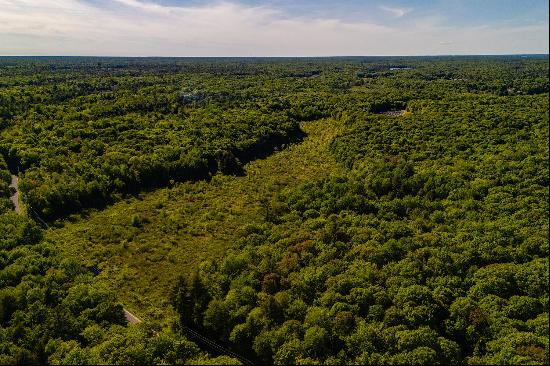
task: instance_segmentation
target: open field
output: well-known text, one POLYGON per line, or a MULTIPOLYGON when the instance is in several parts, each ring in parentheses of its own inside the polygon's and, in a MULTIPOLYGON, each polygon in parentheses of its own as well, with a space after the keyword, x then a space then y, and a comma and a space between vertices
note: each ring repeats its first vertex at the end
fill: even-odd
POLYGON ((116 292, 126 307, 145 320, 166 322, 174 317, 173 309, 168 305, 170 293, 179 275, 188 274, 204 259, 219 259, 236 238, 241 227, 262 221, 265 213, 261 203, 262 199, 272 200, 281 189, 296 186, 309 180, 323 178, 341 170, 328 151, 329 144, 342 128, 341 124, 333 119, 302 123, 301 127, 307 136, 303 142, 294 144, 263 159, 258 159, 244 166, 245 174, 241 176, 217 174, 210 182, 178 183, 174 187, 159 189, 115 204, 101 211, 94 212, 73 222, 65 221, 62 227, 46 231, 46 237, 53 242, 60 251, 71 257, 77 258, 87 265, 98 265, 102 272, 97 278, 116 292), (131 225, 136 217, 139 224, 131 225))

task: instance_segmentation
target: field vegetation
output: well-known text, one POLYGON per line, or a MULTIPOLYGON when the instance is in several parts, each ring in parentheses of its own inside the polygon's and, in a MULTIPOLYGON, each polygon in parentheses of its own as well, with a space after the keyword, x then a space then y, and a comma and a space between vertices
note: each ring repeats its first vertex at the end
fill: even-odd
POLYGON ((140 364, 153 363, 238 363, 189 336, 189 328, 254 362, 273 364, 545 364, 549 363, 548 182, 548 58, 538 57, 351 58, 247 59, 0 58, 0 363, 140 364), (8 186, 14 173, 19 176, 23 214, 14 213, 8 186), (126 324, 123 306, 144 321, 139 324, 126 324))

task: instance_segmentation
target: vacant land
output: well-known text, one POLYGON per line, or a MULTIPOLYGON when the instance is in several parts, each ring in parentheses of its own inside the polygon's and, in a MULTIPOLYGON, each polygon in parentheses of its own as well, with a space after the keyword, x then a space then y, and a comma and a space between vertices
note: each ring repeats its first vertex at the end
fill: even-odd
POLYGON ((173 316, 169 302, 171 292, 179 275, 192 273, 200 262, 207 259, 219 260, 238 237, 239 231, 243 226, 261 223, 267 214, 264 202, 273 200, 282 189, 293 187, 313 179, 323 178, 341 170, 328 150, 329 144, 342 128, 340 123, 332 119, 301 123, 301 127, 307 135, 304 141, 287 146, 266 158, 256 160, 246 165, 242 176, 216 175, 211 180, 192 183, 180 183, 171 188, 159 189, 119 203, 71 222, 64 222, 62 228, 49 230, 45 235, 63 252, 69 256, 77 258, 87 265, 99 265, 103 272, 97 277, 118 293, 125 305, 147 320, 165 320, 173 316))

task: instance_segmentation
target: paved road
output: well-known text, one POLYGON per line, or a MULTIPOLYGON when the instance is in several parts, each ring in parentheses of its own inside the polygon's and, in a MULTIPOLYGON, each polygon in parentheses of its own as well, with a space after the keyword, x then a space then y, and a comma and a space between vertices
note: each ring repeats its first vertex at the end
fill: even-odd
POLYGON ((141 321, 141 320, 127 310, 125 309, 123 309, 124 314, 128 322, 133 324, 140 323, 141 321))
POLYGON ((10 198, 10 199, 14 205, 16 213, 20 214, 21 212, 20 204, 19 200, 18 179, 17 175, 12 175, 11 178, 11 183, 9 187, 13 189, 15 191, 14 192, 10 198))

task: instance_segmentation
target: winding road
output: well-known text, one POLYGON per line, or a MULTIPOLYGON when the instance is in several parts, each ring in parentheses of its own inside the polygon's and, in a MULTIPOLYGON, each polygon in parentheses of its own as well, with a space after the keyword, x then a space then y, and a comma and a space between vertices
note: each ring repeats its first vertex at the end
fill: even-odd
POLYGON ((9 186, 10 190, 12 193, 10 200, 12 201, 16 213, 21 214, 21 210, 20 206, 19 197, 18 180, 18 176, 12 174, 11 178, 11 182, 9 186))

